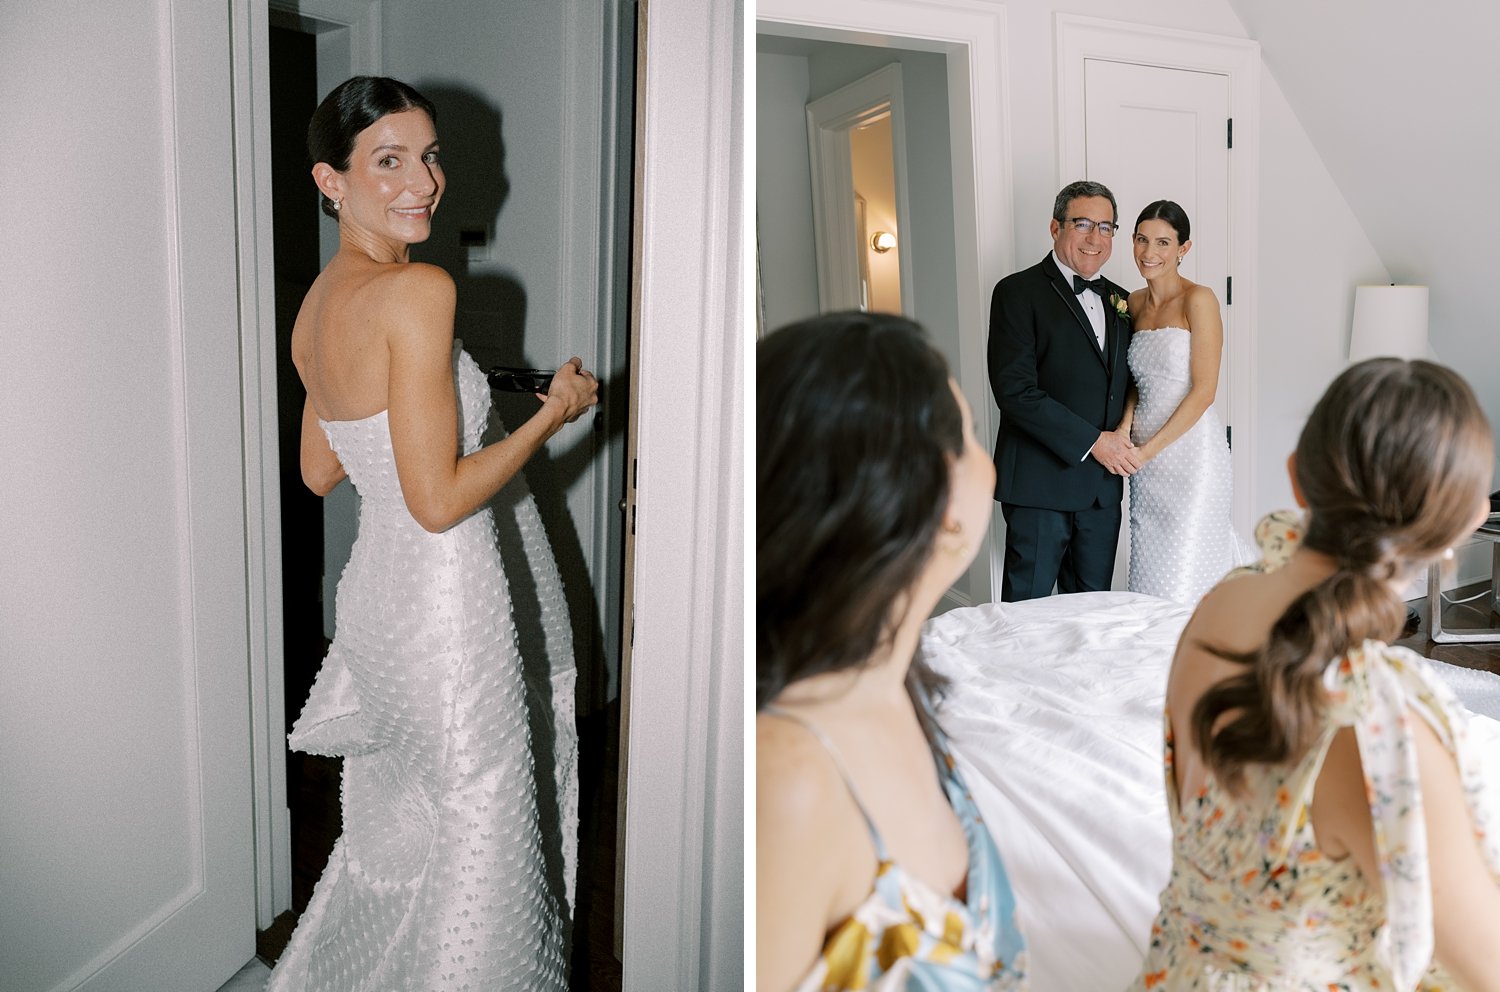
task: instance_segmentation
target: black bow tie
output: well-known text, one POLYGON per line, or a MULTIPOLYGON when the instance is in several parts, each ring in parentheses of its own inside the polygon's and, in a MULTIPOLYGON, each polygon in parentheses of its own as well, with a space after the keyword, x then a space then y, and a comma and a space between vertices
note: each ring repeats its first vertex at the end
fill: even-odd
POLYGON ((1074 274, 1073 279, 1073 287, 1075 294, 1081 294, 1086 290, 1091 290, 1102 298, 1105 294, 1105 283, 1102 277, 1097 277, 1091 280, 1085 279, 1081 276, 1074 274))

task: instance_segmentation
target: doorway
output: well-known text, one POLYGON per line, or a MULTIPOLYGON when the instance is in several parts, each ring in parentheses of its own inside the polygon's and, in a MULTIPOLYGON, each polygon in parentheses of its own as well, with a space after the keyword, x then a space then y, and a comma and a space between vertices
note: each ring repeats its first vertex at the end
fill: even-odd
MULTIPOLYGON (((538 310, 549 328, 550 288, 503 264, 498 241, 535 220, 542 195, 526 185, 537 170, 524 162, 556 135, 521 131, 512 121, 526 118, 481 86, 407 70, 408 78, 437 105, 444 133, 462 136, 443 145, 451 183, 429 241, 413 251, 413 258, 442 265, 459 283, 456 334, 483 368, 497 364, 553 367, 570 353, 583 354, 600 370, 605 399, 590 431, 580 426, 525 471, 557 563, 569 623, 554 624, 545 616, 534 585, 514 569, 505 526, 499 527, 522 654, 546 641, 547 657, 561 657, 551 639, 570 639, 569 668, 576 662, 577 681, 538 673, 547 690, 563 687, 577 709, 579 804, 575 872, 572 978, 576 988, 619 988, 622 970, 614 952, 616 771, 619 725, 619 646, 623 528, 616 504, 623 490, 623 441, 630 390, 627 371, 634 93, 634 2, 623 0, 610 8, 604 28, 552 12, 534 16, 548 30, 563 26, 566 44, 597 44, 601 56, 581 63, 597 84, 574 93, 573 100, 599 99, 599 106, 579 107, 580 129, 597 144, 597 161, 564 165, 597 183, 597 204, 578 204, 576 214, 593 229, 556 249, 575 269, 585 269, 600 312, 572 321, 588 336, 582 341, 537 340, 538 310)), ((354 537, 358 498, 346 482, 327 500, 312 496, 301 483, 297 452, 304 395, 289 356, 290 327, 308 287, 337 247, 337 226, 320 213, 304 150, 306 124, 321 97, 350 74, 380 73, 379 24, 346 22, 364 14, 390 23, 415 14, 399 3, 363 5, 319 0, 272 0, 264 63, 268 68, 273 263, 281 522, 280 563, 285 727, 298 715, 334 631, 334 591, 354 537)), ((272 960, 284 945, 338 834, 339 762, 286 751, 275 728, 260 753, 286 763, 290 896, 271 900, 280 911, 269 926, 263 911, 260 954, 272 960)), ((571 305, 593 307, 593 298, 569 288, 570 264, 562 264, 559 291, 571 305)), ((507 407, 498 393, 495 405, 505 423, 517 423, 535 408, 507 407)), ((575 732, 571 714, 555 729, 559 736, 575 732)))
MULTIPOLYGON (((905 102, 902 89, 902 62, 892 62, 808 103, 806 109, 820 307, 825 312, 846 308, 915 315, 913 284, 905 102)), ((922 178, 937 189, 922 189, 923 224, 931 240, 952 236, 948 231, 939 232, 936 220, 951 211, 947 158, 918 155, 918 165, 929 171, 922 178), (948 202, 931 203, 949 192, 948 202)), ((928 291, 951 297, 953 278, 948 270, 933 264, 924 274, 928 291)), ((833 60, 835 49, 815 45, 808 50, 809 76, 815 60, 820 69, 833 60)), ((918 80, 936 79, 939 63, 932 59, 927 66, 917 63, 918 80), (923 78, 923 67, 933 75, 923 78)), ((934 86, 932 103, 942 105, 944 96, 934 86)))
MULTIPOLYGON (((302 484, 299 458, 301 422, 306 395, 291 358, 291 332, 303 299, 336 245, 336 228, 329 231, 308 176, 305 127, 322 95, 340 78, 351 75, 349 29, 273 7, 268 12, 268 68, 274 293, 281 580, 283 725, 291 727, 311 689, 332 635, 332 595, 325 565, 329 538, 337 544, 352 544, 353 518, 357 505, 347 482, 330 500, 321 499, 302 484)), ((342 828, 339 798, 342 759, 285 750, 287 841, 290 906, 257 934, 257 955, 271 964, 278 957, 308 901, 342 828)))
MULTIPOLYGON (((923 47, 918 39, 890 37, 868 45, 837 36, 802 37, 790 25, 761 20, 757 36, 757 228, 760 297, 767 331, 821 312, 856 308, 903 313, 925 326, 977 412, 989 402, 984 376, 984 318, 977 289, 974 188, 959 181, 972 157, 972 135, 962 123, 969 76, 966 51, 956 46, 923 47), (882 152, 858 156, 856 150, 879 141, 882 152), (863 168, 872 158, 882 161, 879 169, 863 168), (893 276, 883 294, 880 277, 893 276)), ((989 599, 989 562, 980 554, 975 567, 945 594, 940 611, 989 599)))

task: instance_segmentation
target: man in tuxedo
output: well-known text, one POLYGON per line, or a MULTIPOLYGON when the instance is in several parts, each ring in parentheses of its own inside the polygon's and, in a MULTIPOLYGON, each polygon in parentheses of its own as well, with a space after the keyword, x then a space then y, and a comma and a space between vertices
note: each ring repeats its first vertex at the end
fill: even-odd
POLYGON ((993 291, 988 344, 989 380, 1001 414, 994 456, 997 472, 996 494, 1007 526, 1002 601, 1011 602, 1051 595, 1054 584, 1061 593, 1110 588, 1120 527, 1123 479, 1141 466, 1129 437, 1116 433, 1131 380, 1126 358, 1132 327, 1122 312, 1128 293, 1097 274, 1109 257, 1117 219, 1115 198, 1103 184, 1081 180, 1064 187, 1056 197, 1050 229, 1054 248, 1040 263, 1001 279, 993 291))

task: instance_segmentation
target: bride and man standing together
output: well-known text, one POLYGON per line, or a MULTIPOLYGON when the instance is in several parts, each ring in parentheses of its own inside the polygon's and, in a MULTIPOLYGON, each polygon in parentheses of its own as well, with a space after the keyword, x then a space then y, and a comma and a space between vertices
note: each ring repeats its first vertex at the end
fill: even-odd
POLYGON ((1063 188, 1055 199, 1050 229, 1054 248, 1040 263, 1000 280, 992 296, 988 350, 990 381, 1001 415, 995 451, 996 493, 1007 527, 1001 600, 1012 602, 1061 593, 1110 589, 1119 534, 1124 478, 1131 480, 1129 589, 1192 604, 1239 562, 1240 552, 1230 522, 1232 491, 1230 456, 1222 425, 1213 407, 1224 332, 1214 291, 1182 277, 1178 267, 1191 246, 1189 218, 1174 201, 1158 200, 1143 209, 1131 233, 1134 259, 1147 285, 1131 293, 1098 274, 1111 254, 1119 220, 1115 197, 1103 184, 1081 180, 1063 188))

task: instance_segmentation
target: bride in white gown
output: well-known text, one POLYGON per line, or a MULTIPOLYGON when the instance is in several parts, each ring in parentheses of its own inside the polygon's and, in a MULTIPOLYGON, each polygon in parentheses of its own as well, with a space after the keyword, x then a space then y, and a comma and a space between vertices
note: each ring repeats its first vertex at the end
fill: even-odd
POLYGON ((1182 277, 1178 266, 1191 247, 1189 220, 1180 205, 1162 199, 1147 206, 1138 219, 1133 237, 1134 259, 1147 285, 1131 294, 1128 303, 1134 330, 1127 358, 1135 382, 1118 431, 1128 435, 1143 463, 1130 480, 1130 556, 1128 589, 1193 605, 1234 566, 1248 560, 1231 528, 1232 481, 1230 455, 1223 424, 1213 405, 1219 374, 1223 332, 1218 300, 1211 289, 1182 277))
MULTIPOLYGON (((491 404, 486 377, 453 340, 455 283, 443 269, 409 260, 409 245, 426 240, 444 188, 432 103, 395 79, 355 77, 333 90, 313 116, 308 142, 324 210, 339 221, 340 249, 311 287, 295 322, 290 349, 307 394, 301 441, 302 478, 322 496, 347 475, 361 496, 358 539, 338 586, 335 639, 289 742, 298 750, 343 756, 343 832, 269 984, 270 992, 560 992, 566 986, 560 894, 549 883, 533 758, 529 713, 552 707, 523 671, 490 501, 503 486, 515 507, 514 525, 535 531, 535 511, 515 489, 522 466, 547 440, 597 402, 596 382, 576 358, 560 367, 534 415, 496 443, 482 444, 491 404)), ((572 756, 547 755, 561 771, 572 756)), ((571 729, 558 722, 558 739, 570 739, 571 729)))

